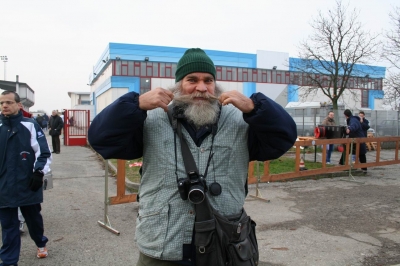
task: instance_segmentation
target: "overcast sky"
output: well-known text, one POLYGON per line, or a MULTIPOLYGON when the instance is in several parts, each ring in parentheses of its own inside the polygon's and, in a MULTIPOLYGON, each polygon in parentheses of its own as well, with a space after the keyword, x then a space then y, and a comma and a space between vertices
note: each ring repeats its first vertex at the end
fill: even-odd
MULTIPOLYGON (((205 49, 253 53, 259 50, 286 52, 292 57, 297 57, 298 53, 297 49, 299 42, 311 34, 310 22, 319 10, 325 11, 335 6, 335 0, 248 0, 244 1, 222 0, 171 0, 167 1, 155 0, 0 0, 0 54, 9 57, 6 66, 6 80, 14 82, 17 74, 20 81, 28 84, 35 92, 35 105, 29 110, 33 111, 43 109, 49 112, 54 109, 70 109, 70 99, 67 91, 89 91, 88 78, 93 66, 97 61, 109 42, 154 45, 178 47, 199 47, 205 49)), ((379 32, 390 27, 388 14, 400 1, 396 0, 349 0, 350 7, 360 10, 360 21, 372 32, 379 32)), ((0 61, 0 79, 4 80, 4 63, 0 61)), ((378 62, 374 65, 385 65, 378 62)))

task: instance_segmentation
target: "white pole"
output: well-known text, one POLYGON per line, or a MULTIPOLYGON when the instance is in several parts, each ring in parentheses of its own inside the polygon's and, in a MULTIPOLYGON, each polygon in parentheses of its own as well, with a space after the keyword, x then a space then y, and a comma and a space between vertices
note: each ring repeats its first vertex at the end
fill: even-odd
POLYGON ((16 93, 19 94, 19 77, 20 76, 16 75, 16 93))
POLYGON ((7 56, 0 56, 1 59, 4 63, 4 80, 6 80, 6 64, 8 60, 7 56))

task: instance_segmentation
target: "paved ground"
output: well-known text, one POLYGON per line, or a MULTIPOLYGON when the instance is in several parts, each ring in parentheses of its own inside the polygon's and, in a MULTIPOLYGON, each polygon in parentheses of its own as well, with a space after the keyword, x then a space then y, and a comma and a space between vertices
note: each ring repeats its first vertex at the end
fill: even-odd
MULTIPOLYGON (((264 184, 260 186, 260 194, 271 201, 268 203, 251 197, 247 199, 245 207, 248 213, 257 223, 257 234, 260 252, 260 265, 393 265, 400 264, 400 165, 394 165, 370 169, 366 177, 355 177, 365 183, 343 182, 340 177, 326 179, 264 184)), ((138 255, 138 250, 133 240, 135 232, 135 220, 138 207, 137 203, 109 206, 109 218, 113 227, 122 233, 118 236, 97 225, 98 220, 104 221, 104 171, 102 163, 88 147, 61 146, 61 154, 54 154, 52 167, 54 175, 54 188, 44 192, 45 200, 42 205, 45 224, 45 232, 49 239, 48 248, 50 254, 48 258, 39 260, 35 257, 36 247, 27 232, 23 237, 20 265, 135 265, 138 255)), ((115 195, 115 183, 113 178, 109 178, 109 196, 115 195)), ((255 196, 255 189, 251 186, 250 193, 255 196)), ((342 174, 347 179, 346 173, 342 174)))

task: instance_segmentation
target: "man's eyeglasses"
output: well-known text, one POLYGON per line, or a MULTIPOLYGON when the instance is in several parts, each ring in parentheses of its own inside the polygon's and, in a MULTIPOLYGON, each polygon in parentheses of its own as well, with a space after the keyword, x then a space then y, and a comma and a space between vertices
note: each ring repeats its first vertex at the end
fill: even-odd
POLYGON ((0 102, 0 106, 3 106, 4 104, 11 105, 17 103, 14 101, 3 101, 5 102, 0 102))

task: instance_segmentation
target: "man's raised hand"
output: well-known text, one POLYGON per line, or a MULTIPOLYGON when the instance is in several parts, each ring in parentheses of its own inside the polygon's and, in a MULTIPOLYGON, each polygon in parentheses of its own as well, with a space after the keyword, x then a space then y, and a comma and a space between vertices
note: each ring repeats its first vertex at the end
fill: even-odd
POLYGON ((168 110, 168 105, 173 99, 173 93, 169 90, 167 90, 159 87, 143 94, 139 96, 139 108, 143 110, 151 110, 159 107, 163 108, 166 113, 168 110))
POLYGON ((223 105, 232 104, 244 113, 250 113, 254 108, 254 104, 252 100, 241 93, 237 91, 232 90, 232 91, 223 92, 219 98, 220 103, 223 105))

